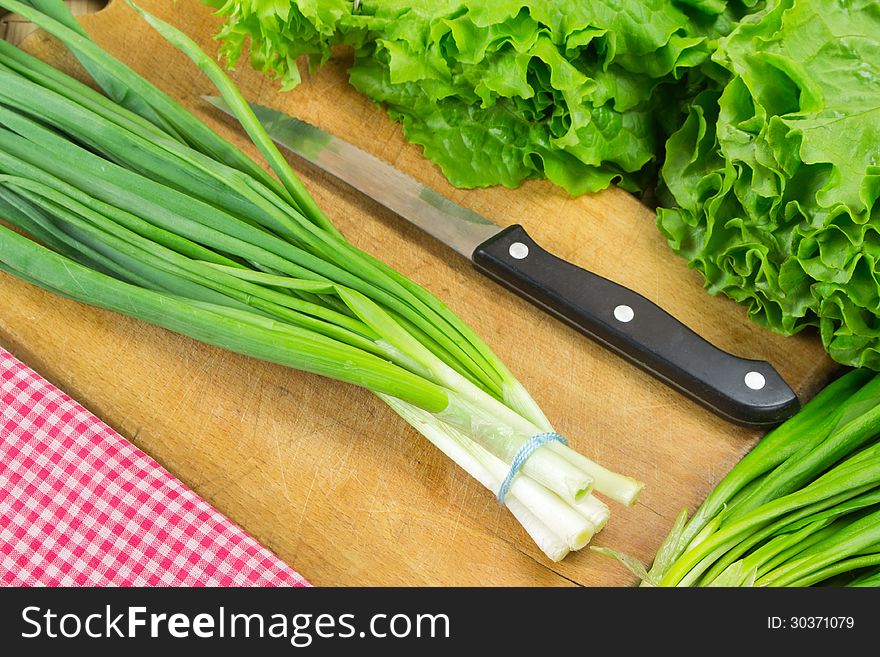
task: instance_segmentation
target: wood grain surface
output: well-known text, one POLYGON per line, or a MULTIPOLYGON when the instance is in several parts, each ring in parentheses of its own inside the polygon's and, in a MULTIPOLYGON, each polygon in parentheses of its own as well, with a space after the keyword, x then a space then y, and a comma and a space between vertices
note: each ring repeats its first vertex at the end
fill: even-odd
MULTIPOLYGON (((617 563, 585 550, 557 564, 548 562, 511 517, 488 493, 371 395, 363 390, 225 352, 124 317, 58 298, 0 274, 0 343, 95 412, 317 585, 629 585, 634 579, 617 563)), ((573 446, 601 463, 647 482, 641 503, 629 510, 612 504, 612 522, 594 541, 649 560, 681 508, 694 506, 758 438, 756 433, 727 424, 474 272, 464 260, 357 193, 296 160, 292 162, 318 201, 353 243, 377 255, 445 300, 510 365, 573 446)), ((804 399, 815 392, 835 371, 813 333, 786 339, 750 324, 742 307, 704 293, 698 276, 670 252, 656 229, 652 212, 627 193, 615 189, 576 199, 545 182, 530 182, 519 189, 455 190, 379 109, 346 85, 346 57, 342 54, 292 92, 280 95, 273 83, 241 63, 232 74, 247 98, 297 115, 376 154, 458 202, 503 224, 522 223, 537 241, 564 258, 631 287, 669 310, 714 343, 739 355, 770 360, 804 399)), ((209 82, 184 58, 147 27, 121 0, 113 0, 108 8, 81 21, 99 43, 189 107, 249 153, 255 153, 237 129, 198 99, 213 91, 209 82)), ((195 0, 141 0, 144 7, 185 30, 213 54, 219 20, 195 0)), ((39 31, 24 41, 27 48, 67 70, 74 70, 70 57, 51 39, 39 31)))

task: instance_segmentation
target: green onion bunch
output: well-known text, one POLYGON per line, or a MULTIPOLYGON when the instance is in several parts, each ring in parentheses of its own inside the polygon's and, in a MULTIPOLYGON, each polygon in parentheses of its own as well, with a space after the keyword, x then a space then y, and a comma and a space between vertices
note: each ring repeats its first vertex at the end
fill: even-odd
MULTIPOLYGON (((273 176, 142 77, 98 47, 79 26, 60 0, 0 0, 0 6, 19 14, 60 39, 86 68, 104 95, 0 40, 0 215, 19 229, 0 228, 0 269, 66 297, 129 315, 225 349, 365 387, 380 396, 401 416, 490 490, 497 493, 519 448, 534 435, 552 431, 552 426, 522 385, 480 339, 437 298, 386 265, 348 243, 312 199, 221 68, 184 33, 135 7, 145 20, 209 76, 271 168, 273 176)), ((559 442, 535 450, 513 482, 504 503, 550 559, 557 560, 584 546, 609 518, 608 507, 592 494, 594 490, 624 504, 633 504, 642 484, 608 471, 559 442)))
POLYGON ((604 548, 595 549, 620 559, 650 586, 809 586, 817 584, 864 586, 880 586, 880 380, 880 376, 866 370, 853 370, 825 388, 794 417, 771 432, 716 486, 690 520, 683 511, 656 555, 652 568, 647 572, 633 559, 604 548))

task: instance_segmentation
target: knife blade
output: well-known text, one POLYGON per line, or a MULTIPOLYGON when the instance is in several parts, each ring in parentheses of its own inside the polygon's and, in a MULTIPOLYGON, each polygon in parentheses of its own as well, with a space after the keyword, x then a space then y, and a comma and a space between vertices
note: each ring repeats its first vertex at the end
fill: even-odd
MULTIPOLYGON (((743 426, 764 427, 775 425, 796 413, 800 406, 798 398, 769 362, 738 357, 714 346, 657 305, 636 292, 557 257, 540 247, 520 225, 504 227, 446 198, 382 160, 329 133, 296 118, 256 104, 250 106, 270 137, 279 145, 368 196, 472 261, 476 269, 720 416, 743 426)), ((233 115, 220 97, 203 96, 204 100, 228 115, 233 115)))

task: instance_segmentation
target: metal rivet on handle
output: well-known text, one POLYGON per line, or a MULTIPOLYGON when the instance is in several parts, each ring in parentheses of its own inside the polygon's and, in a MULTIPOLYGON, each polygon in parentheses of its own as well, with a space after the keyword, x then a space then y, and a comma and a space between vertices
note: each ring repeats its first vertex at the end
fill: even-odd
POLYGON ((634 317, 634 311, 630 306, 626 305, 619 305, 614 308, 613 312, 615 319, 621 322, 626 323, 630 322, 634 317))
POLYGON ((764 388, 766 384, 765 377, 760 373, 755 371, 749 371, 744 378, 744 382, 747 387, 753 390, 760 390, 764 388))
POLYGON ((509 247, 509 252, 510 256, 517 260, 521 260, 526 258, 529 253, 529 249, 527 245, 523 243, 519 242, 513 242, 509 247))

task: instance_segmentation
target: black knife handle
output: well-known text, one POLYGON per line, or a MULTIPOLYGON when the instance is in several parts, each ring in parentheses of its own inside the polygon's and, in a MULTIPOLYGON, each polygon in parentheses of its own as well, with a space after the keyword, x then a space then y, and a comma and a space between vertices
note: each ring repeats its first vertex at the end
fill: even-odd
POLYGON ((743 359, 718 349, 652 302, 631 290, 554 256, 537 245, 521 226, 514 224, 477 248, 472 257, 477 269, 637 365, 664 382, 729 420, 748 426, 771 426, 786 419, 799 410, 798 398, 769 362, 743 359))

